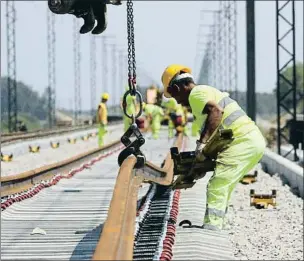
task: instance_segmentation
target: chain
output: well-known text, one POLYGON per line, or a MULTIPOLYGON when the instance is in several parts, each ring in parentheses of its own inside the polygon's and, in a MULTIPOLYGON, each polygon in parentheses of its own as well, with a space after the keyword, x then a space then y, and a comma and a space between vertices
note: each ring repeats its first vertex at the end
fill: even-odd
POLYGON ((135 96, 136 88, 136 70, 135 51, 135 47, 134 26, 133 4, 132 0, 127 0, 127 23, 128 43, 128 77, 130 94, 134 96, 135 96))
POLYGON ((137 118, 141 115, 142 111, 142 97, 140 93, 136 90, 136 69, 135 48, 134 26, 133 4, 132 0, 127 0, 127 18, 128 50, 128 81, 129 89, 125 94, 123 98, 123 106, 124 112, 126 116, 132 119, 132 123, 134 123, 136 118, 137 118), (126 99, 127 95, 129 95, 134 96, 138 96, 139 100, 140 109, 137 115, 128 115, 126 111, 126 105, 127 107, 126 99))

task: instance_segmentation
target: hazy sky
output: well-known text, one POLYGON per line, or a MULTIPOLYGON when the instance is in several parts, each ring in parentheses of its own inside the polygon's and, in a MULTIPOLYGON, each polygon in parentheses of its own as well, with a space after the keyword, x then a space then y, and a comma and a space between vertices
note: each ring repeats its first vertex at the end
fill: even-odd
MULTIPOLYGON (((159 83, 162 72, 167 65, 173 63, 181 63, 194 68, 196 52, 198 28, 200 23, 211 24, 213 20, 211 15, 206 15, 203 21, 200 21, 200 10, 216 10, 219 5, 218 1, 135 1, 134 5, 136 48, 136 57, 142 68, 154 79, 159 83)), ((47 4, 43 1, 16 1, 17 19, 16 24, 17 78, 32 87, 41 93, 47 84, 47 49, 46 20, 47 4)), ((275 1, 256 1, 256 87, 257 91, 271 92, 275 86, 276 78, 276 38, 275 15, 275 1)), ((68 15, 60 16, 56 15, 57 34, 56 53, 57 65, 57 104, 62 107, 73 108, 74 92, 73 86, 74 82, 72 22, 75 16, 68 15)), ((120 48, 126 50, 127 45, 126 22, 126 5, 124 1, 122 6, 108 6, 108 27, 105 35, 112 35, 116 37, 112 42, 117 44, 120 48)), ((246 46, 245 1, 238 1, 238 87, 241 91, 246 89, 246 46)), ((81 79, 82 109, 90 109, 90 65, 90 34, 81 35, 81 53, 82 57, 81 70, 81 79)), ((303 2, 299 0, 296 4, 296 25, 297 35, 296 44, 297 60, 303 61, 303 2)), ((7 75, 6 40, 5 2, 1 2, 1 75, 7 75)), ((100 36, 97 36, 97 94, 98 100, 102 90, 101 81, 101 43, 100 36)), ((146 83, 150 81, 139 71, 139 82, 146 83)))

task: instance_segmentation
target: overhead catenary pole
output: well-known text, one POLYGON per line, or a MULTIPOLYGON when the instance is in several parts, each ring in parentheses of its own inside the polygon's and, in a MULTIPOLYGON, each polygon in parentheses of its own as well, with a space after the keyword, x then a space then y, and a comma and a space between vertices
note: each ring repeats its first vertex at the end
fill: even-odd
POLYGON ((96 67, 97 69, 96 62, 96 39, 94 35, 92 35, 90 39, 90 88, 91 100, 90 98, 91 105, 90 103, 91 111, 91 115, 93 118, 95 114, 96 100, 96 67))
POLYGON ((107 37, 105 36, 103 36, 101 37, 102 41, 102 92, 107 92, 108 90, 108 61, 107 44, 107 37))
POLYGON ((246 0, 246 24, 247 32, 246 30, 247 35, 246 40, 247 38, 247 94, 246 92, 247 101, 246 103, 248 116, 254 121, 256 120, 256 104, 255 81, 255 0, 246 0))
POLYGON ((124 80, 124 74, 126 71, 124 67, 125 59, 124 52, 123 50, 119 50, 118 53, 119 64, 118 69, 119 70, 118 77, 118 95, 121 96, 119 95, 123 92, 125 83, 124 80))
POLYGON ((73 21, 73 29, 74 49, 73 47, 74 55, 74 116, 75 124, 79 124, 79 117, 81 113, 81 75, 80 64, 81 60, 80 49, 80 35, 78 30, 79 26, 78 19, 75 18, 73 21))
POLYGON ((47 89, 48 97, 48 120, 49 128, 52 128, 55 123, 56 118, 55 115, 56 107, 55 109, 56 103, 56 68, 55 64, 56 62, 55 47, 56 43, 55 24, 55 14, 51 13, 47 7, 47 42, 48 64, 48 85, 47 89))
POLYGON ((17 131, 17 114, 18 110, 17 105, 17 84, 16 79, 17 81, 16 74, 16 16, 15 1, 6 1, 6 11, 7 33, 7 72, 8 76, 7 80, 8 98, 8 128, 9 132, 17 131))
MULTIPOLYGON (((294 161, 298 160, 297 151, 297 145, 292 143, 292 148, 287 153, 282 155, 281 146, 283 142, 289 143, 289 139, 284 135, 284 127, 281 122, 284 114, 290 115, 289 116, 294 123, 297 119, 297 105, 300 100, 297 99, 297 95, 296 62, 296 37, 295 14, 295 0, 281 1, 276 0, 276 34, 277 56, 277 107, 277 146, 278 154, 287 157, 293 151, 294 161), (291 66, 291 79, 287 79, 284 74, 285 70, 288 66, 291 66), (288 55, 287 62, 281 63, 281 54, 288 55), (289 37, 290 48, 286 43, 289 37), (288 86, 285 90, 283 85, 288 86)), ((299 95, 301 100, 304 98, 299 95)))
POLYGON ((114 43, 112 46, 111 44, 112 50, 112 86, 112 91, 113 89, 112 95, 113 93, 112 105, 115 106, 119 104, 118 98, 119 99, 118 91, 117 76, 118 76, 117 71, 118 67, 117 60, 117 53, 116 46, 114 43))
POLYGON ((221 44, 220 46, 222 54, 221 56, 222 66, 222 71, 221 69, 222 77, 222 89, 225 91, 231 92, 228 80, 228 62, 229 64, 228 57, 228 30, 227 24, 228 26, 227 19, 227 2, 226 0, 224 1, 220 1, 221 21, 221 44))
POLYGON ((236 100, 238 100, 238 88, 237 67, 237 1, 235 0, 229 0, 227 5, 227 9, 228 29, 228 70, 229 88, 233 94, 232 97, 236 100))

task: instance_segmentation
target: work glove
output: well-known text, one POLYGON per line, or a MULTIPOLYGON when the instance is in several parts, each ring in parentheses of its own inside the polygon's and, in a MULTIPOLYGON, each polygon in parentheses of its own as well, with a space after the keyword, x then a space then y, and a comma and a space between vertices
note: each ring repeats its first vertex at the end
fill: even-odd
POLYGON ((78 18, 83 18, 85 24, 81 27, 80 31, 81 35, 89 32, 92 31, 92 34, 100 34, 106 30, 107 26, 107 9, 106 4, 120 5, 122 0, 48 0, 48 6, 51 11, 56 14, 70 14, 74 15, 78 18), (95 19, 97 21, 97 25, 94 29, 95 19))
POLYGON ((196 159, 202 160, 204 157, 203 153, 203 149, 205 146, 205 144, 201 142, 198 139, 196 142, 196 148, 195 153, 196 159))

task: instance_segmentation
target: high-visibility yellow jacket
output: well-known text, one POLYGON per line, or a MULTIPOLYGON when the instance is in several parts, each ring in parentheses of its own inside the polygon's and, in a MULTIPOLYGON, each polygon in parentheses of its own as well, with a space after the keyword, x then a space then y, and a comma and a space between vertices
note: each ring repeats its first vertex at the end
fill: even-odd
POLYGON ((105 103, 101 102, 98 107, 97 116, 97 123, 101 123, 102 124, 107 125, 108 121, 108 114, 107 107, 105 103))
MULTIPOLYGON (((127 105, 126 110, 127 114, 131 115, 134 114, 135 114, 136 110, 136 97, 129 94, 130 95, 127 95, 126 99, 127 105)), ((121 99, 121 107, 123 110, 122 106, 123 96, 121 99)))
POLYGON ((241 108, 236 101, 230 98, 228 93, 219 91, 219 90, 213 87, 205 85, 198 85, 192 89, 189 97, 189 101, 192 111, 192 112, 196 119, 200 130, 203 130, 207 118, 207 114, 203 114, 204 107, 209 101, 213 101, 222 107, 224 111, 221 123, 221 127, 224 129, 232 129, 234 137, 241 136, 251 131, 257 127, 255 124, 246 114, 241 108))
POLYGON ((177 104, 176 100, 173 98, 169 98, 167 102, 163 102, 162 105, 166 108, 167 108, 169 113, 175 113, 176 115, 180 115, 182 118, 182 124, 185 124, 186 122, 186 117, 184 108, 179 104, 177 104))
POLYGON ((164 114, 163 109, 159 106, 152 104, 146 104, 144 111, 144 113, 148 116, 150 116, 152 120, 155 119, 153 120, 157 119, 155 120, 160 120, 163 115, 164 117, 164 114))

